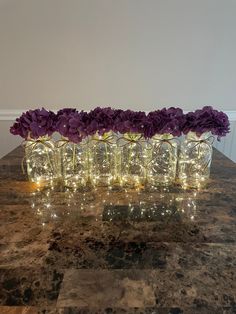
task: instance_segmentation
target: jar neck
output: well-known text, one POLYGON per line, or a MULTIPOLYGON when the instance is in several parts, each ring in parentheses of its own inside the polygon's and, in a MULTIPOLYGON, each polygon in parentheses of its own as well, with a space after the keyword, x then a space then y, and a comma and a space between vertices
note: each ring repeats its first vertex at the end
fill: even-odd
POLYGON ((126 139, 130 141, 137 141, 141 140, 143 136, 142 135, 141 133, 134 133, 128 132, 130 133, 124 133, 123 137, 126 139))
POLYGON ((175 137, 171 134, 169 133, 165 133, 163 134, 157 134, 152 137, 153 140, 170 140, 174 138, 175 137))
POLYGON ((28 135, 27 140, 28 141, 36 141, 34 142, 38 141, 45 142, 46 141, 50 141, 51 139, 51 137, 47 135, 39 137, 35 139, 36 138, 31 138, 30 135, 28 135))
POLYGON ((114 135, 112 131, 108 131, 110 132, 106 132, 102 135, 100 135, 97 133, 91 136, 93 137, 90 138, 97 140, 106 141, 104 140, 110 139, 114 135))
POLYGON ((211 135, 212 137, 212 133, 210 132, 206 132, 202 133, 199 137, 195 132, 191 132, 191 131, 186 135, 186 139, 189 140, 199 141, 208 139, 211 135))

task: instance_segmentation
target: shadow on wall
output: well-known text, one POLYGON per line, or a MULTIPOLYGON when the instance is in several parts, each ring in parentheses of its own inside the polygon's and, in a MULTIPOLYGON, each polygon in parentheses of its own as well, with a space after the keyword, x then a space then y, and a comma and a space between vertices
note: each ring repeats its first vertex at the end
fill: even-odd
POLYGON ((1 136, 0 143, 0 158, 1 158, 8 153, 13 149, 19 145, 21 144, 22 140, 23 139, 17 136, 13 136, 9 131, 10 126, 13 124, 13 121, 1 121, 0 124, 0 132, 1 136))

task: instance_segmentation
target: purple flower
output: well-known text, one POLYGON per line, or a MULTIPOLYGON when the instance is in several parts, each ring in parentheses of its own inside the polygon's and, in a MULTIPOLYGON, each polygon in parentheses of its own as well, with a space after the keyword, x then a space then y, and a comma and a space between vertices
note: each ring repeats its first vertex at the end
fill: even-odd
POLYGON ((139 133, 143 134, 144 126, 144 124, 146 120, 146 116, 145 112, 139 111, 138 112, 130 110, 124 110, 126 111, 120 110, 115 110, 114 117, 114 125, 113 130, 116 132, 122 133, 122 134, 131 132, 135 133, 139 133))
POLYGON ((57 116, 65 115, 69 115, 69 114, 77 112, 78 111, 74 108, 66 108, 62 109, 57 112, 57 116))
POLYGON ((227 115, 221 111, 216 110, 214 109, 210 106, 206 106, 201 109, 194 112, 190 112, 185 115, 185 121, 183 127, 183 133, 186 134, 191 131, 196 133, 199 136, 204 133, 206 132, 210 132, 214 135, 215 135, 219 138, 226 135, 230 130, 230 124, 227 115))
POLYGON ((71 142, 78 143, 87 136, 97 134, 103 135, 106 132, 112 131, 124 134, 129 132, 136 133, 141 133, 145 138, 150 138, 156 134, 161 134, 168 133, 174 136, 180 136, 183 131, 184 135, 190 131, 196 132, 198 136, 205 132, 211 132, 219 137, 224 136, 229 132, 229 121, 227 115, 222 112, 215 110, 211 106, 207 106, 202 109, 184 115, 181 109, 172 107, 167 109, 165 108, 151 112, 147 115, 142 111, 138 111, 115 109, 109 107, 103 108, 98 107, 92 110, 88 113, 83 111, 78 112, 75 108, 65 108, 58 111, 56 115, 51 111, 43 109, 30 110, 22 114, 16 121, 10 129, 10 132, 15 135, 19 135, 26 139, 29 137, 37 139, 42 136, 50 135, 57 130, 62 136, 67 137, 71 142))
POLYGON ((79 112, 75 109, 69 108, 64 108, 66 109, 59 110, 57 114, 56 128, 55 129, 63 136, 67 138, 72 142, 77 143, 81 142, 83 138, 87 135, 86 132, 87 113, 83 111, 79 112))
POLYGON ((55 130, 55 125, 56 115, 51 111, 47 111, 46 109, 42 108, 43 109, 30 110, 24 113, 18 118, 17 117, 16 121, 10 129, 10 132, 15 135, 19 135, 24 138, 27 139, 28 137, 36 139, 40 137, 48 135, 50 137, 55 130))
POLYGON ((155 135, 158 134, 163 134, 168 133, 173 135, 174 136, 180 136, 182 132, 182 126, 184 122, 184 115, 182 109, 172 107, 168 108, 169 109, 163 108, 164 109, 154 111, 149 113, 144 124, 144 135, 146 138, 150 138, 155 135))
POLYGON ((102 135, 107 132, 114 130, 114 124, 115 110, 110 107, 103 108, 97 107, 95 109, 91 110, 88 114, 87 121, 85 122, 87 135, 92 135, 96 133, 102 135))
POLYGON ((56 117, 56 126, 55 128, 58 133, 63 136, 68 138, 69 132, 69 121, 72 115, 77 112, 76 109, 72 108, 65 108, 58 111, 56 117))

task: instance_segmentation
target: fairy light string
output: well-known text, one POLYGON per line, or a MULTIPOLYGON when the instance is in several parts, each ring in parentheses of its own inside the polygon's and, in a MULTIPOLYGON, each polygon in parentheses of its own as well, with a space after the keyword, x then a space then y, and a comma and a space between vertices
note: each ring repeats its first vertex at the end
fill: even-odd
POLYGON ((27 172, 29 177, 31 181, 36 182, 40 181, 40 177, 44 181, 51 180, 56 174, 56 170, 57 166, 54 158, 52 158, 56 152, 54 145, 49 137, 39 137, 41 138, 35 139, 29 138, 23 141, 21 145, 23 146, 25 151, 25 155, 22 160, 21 165, 23 174, 25 174, 24 164, 26 161, 27 167, 27 172), (38 178, 31 174, 31 173, 36 166, 38 170, 44 168, 44 170, 38 178), (39 161, 38 168, 37 165, 31 167, 31 164, 36 160, 35 155, 40 156, 41 154, 41 164, 39 161), (46 155, 46 164, 45 162, 44 155, 46 155), (50 153, 53 156, 49 156, 49 151, 50 153))

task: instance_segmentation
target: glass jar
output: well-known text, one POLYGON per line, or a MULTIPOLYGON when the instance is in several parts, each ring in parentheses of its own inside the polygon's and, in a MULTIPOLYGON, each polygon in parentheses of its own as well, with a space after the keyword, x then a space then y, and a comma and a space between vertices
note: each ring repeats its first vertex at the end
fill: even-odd
POLYGON ((183 188, 199 188, 204 187, 210 174, 210 169, 212 158, 212 146, 214 138, 210 132, 203 133, 201 136, 197 136, 197 134, 193 132, 189 132, 186 136, 181 146, 181 150, 180 154, 178 175, 180 183, 183 188))
POLYGON ((88 179, 88 159, 87 144, 85 140, 80 143, 76 143, 70 142, 67 138, 63 138, 57 142, 58 151, 59 167, 63 181, 65 186, 72 187, 76 188, 85 186, 88 179))
POLYGON ((147 142, 140 133, 126 133, 118 140, 118 144, 120 151, 120 181, 122 186, 130 188, 136 188, 141 186, 144 184, 146 177, 146 170, 145 166, 146 158, 146 150, 147 142))
POLYGON ((116 141, 116 137, 115 133, 111 132, 107 132, 102 135, 98 135, 98 134, 91 136, 89 147, 89 154, 90 174, 90 178, 92 185, 97 186, 112 186, 115 181, 116 181, 117 177, 117 171, 116 152, 117 148, 116 141))
POLYGON ((48 182, 52 183, 58 176, 56 154, 56 150, 54 141, 49 137, 41 137, 37 139, 29 139, 25 141, 25 158, 27 167, 27 171, 28 177, 30 181, 38 183, 38 184, 48 182))
POLYGON ((173 184, 175 180, 178 154, 178 148, 179 144, 178 139, 174 138, 172 134, 164 134, 162 135, 156 135, 151 138, 151 142, 152 148, 150 151, 149 156, 150 161, 148 162, 147 169, 147 184, 151 186, 157 186, 161 185, 166 186, 173 184))

